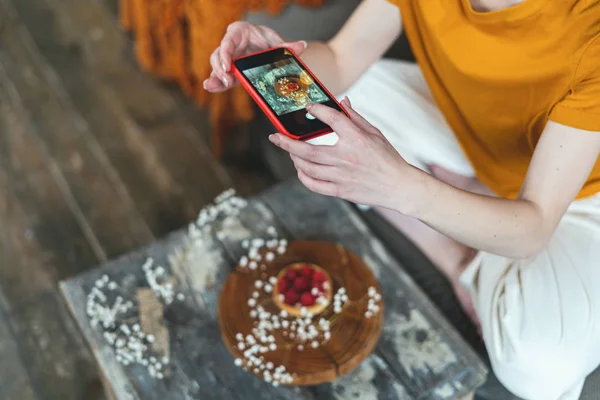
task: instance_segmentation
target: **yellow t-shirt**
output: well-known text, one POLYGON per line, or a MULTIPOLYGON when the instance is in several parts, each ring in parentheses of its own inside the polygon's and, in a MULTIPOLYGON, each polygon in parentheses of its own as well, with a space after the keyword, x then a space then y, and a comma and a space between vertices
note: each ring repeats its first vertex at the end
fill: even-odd
MULTIPOLYGON (((400 7, 404 28, 413 51, 437 103, 457 137, 480 180, 500 196, 514 198, 518 195, 536 144, 547 121, 551 120, 572 127, 600 133, 600 2, 596 0, 527 0, 515 6, 491 12, 476 12, 468 0, 389 0, 400 7)), ((597 162, 578 198, 600 192, 600 162, 597 162)))

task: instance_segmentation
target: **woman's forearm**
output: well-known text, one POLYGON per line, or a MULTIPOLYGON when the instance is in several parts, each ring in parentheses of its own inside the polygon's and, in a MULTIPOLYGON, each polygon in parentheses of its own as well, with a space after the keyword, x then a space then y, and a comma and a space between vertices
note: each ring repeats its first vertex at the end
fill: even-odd
POLYGON ((326 87, 333 95, 337 95, 346 90, 348 85, 343 80, 344 72, 340 66, 334 50, 326 43, 320 42, 309 42, 308 47, 302 55, 302 59, 316 76, 326 87))
POLYGON ((375 61, 379 59, 399 36, 402 28, 400 14, 398 8, 386 0, 363 0, 337 34, 328 43, 316 42, 310 42, 306 50, 301 57, 318 78, 334 95, 338 96, 347 90, 375 61))
MULTIPOLYGON (((511 200, 469 193, 442 182, 419 170, 414 170, 417 190, 410 197, 414 199, 409 206, 403 204, 398 211, 418 219, 437 230, 462 243, 476 249, 517 259, 528 257, 537 253, 546 243, 552 230, 545 222, 543 214, 535 204, 526 200, 511 200)), ((399 194, 399 198, 406 198, 406 194, 399 194)))

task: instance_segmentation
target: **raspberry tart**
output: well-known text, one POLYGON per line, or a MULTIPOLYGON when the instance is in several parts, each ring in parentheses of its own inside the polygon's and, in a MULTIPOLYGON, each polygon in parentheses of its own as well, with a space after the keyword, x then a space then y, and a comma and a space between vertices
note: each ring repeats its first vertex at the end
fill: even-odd
POLYGON ((328 273, 323 269, 315 264, 305 263, 296 263, 288 266, 281 271, 277 276, 277 283, 273 291, 274 301, 279 308, 288 312, 288 314, 295 316, 302 316, 310 313, 314 315, 321 313, 330 304, 332 297, 332 282, 328 273))

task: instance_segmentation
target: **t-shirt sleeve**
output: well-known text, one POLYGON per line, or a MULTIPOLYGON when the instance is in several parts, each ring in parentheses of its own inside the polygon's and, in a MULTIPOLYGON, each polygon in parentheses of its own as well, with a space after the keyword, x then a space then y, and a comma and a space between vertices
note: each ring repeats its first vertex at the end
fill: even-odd
POLYGON ((549 119, 558 123, 575 128, 589 131, 600 132, 600 38, 596 38, 592 44, 588 48, 581 59, 573 81, 573 84, 569 93, 559 102, 555 106, 550 114, 549 119))

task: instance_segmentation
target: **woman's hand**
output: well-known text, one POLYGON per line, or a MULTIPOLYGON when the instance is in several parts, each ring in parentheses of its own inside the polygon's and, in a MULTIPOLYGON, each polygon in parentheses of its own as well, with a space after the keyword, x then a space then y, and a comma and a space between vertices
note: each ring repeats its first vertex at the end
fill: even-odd
POLYGON ((209 78, 204 81, 203 85, 206 90, 210 92, 221 92, 226 90, 234 85, 235 79, 230 70, 232 60, 238 57, 274 47, 284 46, 290 49, 299 55, 306 49, 307 45, 306 41, 286 42, 273 30, 264 26, 251 24, 247 22, 239 21, 229 25, 220 45, 212 54, 210 58, 210 62, 213 70, 209 78))
POLYGON ((300 181, 313 192, 345 199, 356 203, 383 207, 401 211, 408 206, 408 195, 418 178, 420 171, 408 164, 384 137, 381 132, 352 109, 349 99, 345 98, 342 103, 350 116, 350 120, 343 114, 321 104, 309 104, 306 109, 314 116, 331 127, 339 135, 339 141, 333 146, 317 146, 291 139, 281 134, 270 135, 270 141, 289 152, 297 170, 300 181))

